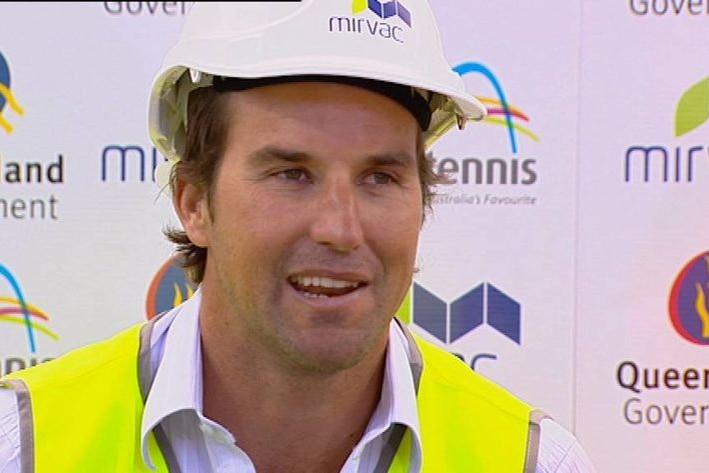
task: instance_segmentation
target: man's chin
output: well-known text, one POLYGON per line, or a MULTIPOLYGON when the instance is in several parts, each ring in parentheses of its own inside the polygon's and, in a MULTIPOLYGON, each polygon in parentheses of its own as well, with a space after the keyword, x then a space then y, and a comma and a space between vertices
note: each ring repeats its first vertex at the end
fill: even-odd
POLYGON ((380 348, 376 337, 364 337, 360 334, 350 334, 337 332, 339 333, 330 333, 314 334, 310 337, 302 338, 295 343, 291 343, 282 353, 285 362, 291 370, 304 374, 308 374, 312 376, 330 376, 354 368, 366 359, 376 360, 385 353, 386 343, 380 348))

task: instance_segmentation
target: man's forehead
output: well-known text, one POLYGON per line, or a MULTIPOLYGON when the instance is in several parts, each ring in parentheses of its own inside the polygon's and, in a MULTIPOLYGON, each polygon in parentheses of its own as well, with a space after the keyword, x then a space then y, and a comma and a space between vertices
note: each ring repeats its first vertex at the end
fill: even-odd
POLYGON ((353 77, 318 75, 299 75, 295 76, 284 76, 250 79, 215 76, 213 82, 213 86, 218 92, 237 91, 242 91, 271 85, 314 82, 332 83, 348 85, 371 91, 386 97, 400 104, 415 118, 421 130, 427 130, 431 119, 431 109, 426 99, 412 87, 376 80, 353 77))

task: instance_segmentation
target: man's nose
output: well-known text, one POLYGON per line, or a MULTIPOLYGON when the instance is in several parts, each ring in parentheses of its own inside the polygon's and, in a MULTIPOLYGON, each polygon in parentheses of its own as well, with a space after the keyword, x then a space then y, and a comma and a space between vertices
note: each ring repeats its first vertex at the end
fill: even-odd
POLYGON ((326 245, 339 252, 346 252, 353 251, 361 245, 364 238, 360 215, 356 184, 346 179, 339 179, 324 183, 319 191, 311 227, 311 238, 318 243, 326 245))

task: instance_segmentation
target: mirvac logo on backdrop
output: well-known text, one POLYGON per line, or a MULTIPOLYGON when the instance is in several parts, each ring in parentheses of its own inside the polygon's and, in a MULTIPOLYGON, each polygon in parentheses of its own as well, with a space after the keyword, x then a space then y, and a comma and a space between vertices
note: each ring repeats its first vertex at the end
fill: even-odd
POLYGON ((482 76, 492 89, 494 96, 477 97, 488 107, 488 115, 484 120, 483 124, 490 127, 492 133, 495 129, 506 137, 507 149, 503 148, 493 154, 482 155, 473 149, 463 150, 462 155, 450 156, 435 156, 435 170, 441 175, 446 176, 447 180, 440 188, 440 194, 434 197, 434 204, 458 204, 503 206, 514 205, 535 205, 538 199, 528 191, 536 184, 538 179, 536 155, 531 152, 534 148, 530 146, 540 140, 528 126, 530 119, 527 113, 510 101, 500 79, 486 65, 476 62, 464 62, 453 69, 463 77, 482 76), (518 192, 507 192, 514 189, 518 192))
MULTIPOLYGON (((64 159, 61 153, 54 158, 39 160, 33 157, 27 158, 23 156, 9 156, 5 150, 0 148, 0 221, 33 220, 59 220, 59 200, 53 192, 39 194, 27 197, 25 192, 20 192, 20 187, 25 188, 31 186, 36 189, 53 189, 64 182, 64 159)), ((4 130, 0 134, 12 135, 7 139, 14 139, 12 133, 16 129, 13 125, 16 117, 22 116, 25 112, 13 91, 9 63, 0 51, 0 126, 4 130), (8 108, 13 112, 7 115, 8 108), (11 120, 8 115, 14 115, 11 120)), ((23 149, 31 150, 33 143, 28 143, 23 149)), ((28 125, 25 120, 23 126, 28 125)))
POLYGON ((625 183, 647 183, 668 185, 693 183, 697 177, 697 173, 707 174, 709 170, 709 140, 706 133, 696 133, 695 131, 709 121, 709 76, 694 84, 683 92, 677 104, 674 119, 674 140, 641 143, 629 146, 625 153, 623 174, 625 183))
POLYGON ((351 0, 351 14, 331 16, 328 20, 328 30, 332 33, 345 33, 362 35, 390 40, 404 44, 406 31, 412 27, 412 15, 401 0, 382 1, 378 0, 351 0))
MULTIPOLYGON (((412 322, 437 339, 442 345, 447 346, 461 339, 466 335, 486 325, 494 332, 517 345, 521 344, 521 304, 490 283, 485 282, 476 286, 450 302, 446 302, 418 283, 414 283, 397 314, 398 318, 404 322, 412 322)), ((497 360, 497 354, 485 352, 476 352, 472 353, 454 353, 460 358, 469 363, 474 370, 480 360, 497 360)))
MULTIPOLYGON (((616 372, 616 381, 621 388, 631 393, 630 397, 624 402, 622 411, 624 420, 630 425, 699 426, 709 426, 709 366, 645 366, 641 363, 631 360, 625 360, 619 363, 616 372), (677 398, 683 397, 687 400, 677 402, 677 398), (673 402, 667 402, 662 398, 671 398, 673 402)), ((705 251, 690 259, 678 273, 670 290, 668 308, 672 326, 682 339, 695 345, 709 346, 709 251, 705 251)))
POLYGON ((154 172, 158 165, 166 159, 152 146, 144 146, 137 144, 123 144, 111 143, 102 147, 99 153, 99 180, 103 183, 149 183, 154 186, 155 181, 154 172))
POLYGON ((46 327, 45 323, 49 321, 49 316, 42 310, 27 299, 19 282, 9 269, 0 263, 0 339, 5 340, 16 337, 22 337, 26 338, 28 357, 26 354, 9 356, 3 360, 0 375, 28 367, 48 359, 38 357, 39 340, 48 338, 55 341, 59 338, 57 334, 46 327))

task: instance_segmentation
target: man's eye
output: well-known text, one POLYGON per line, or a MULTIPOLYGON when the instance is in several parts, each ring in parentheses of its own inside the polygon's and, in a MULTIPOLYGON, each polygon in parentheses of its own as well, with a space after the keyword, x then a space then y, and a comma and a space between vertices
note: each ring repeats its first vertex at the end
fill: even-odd
POLYGON ((368 184, 383 185, 391 184, 396 182, 396 179, 391 175, 387 173, 383 172, 374 172, 364 177, 363 182, 368 184))
POLYGON ((304 170, 300 169, 287 169, 277 173, 276 175, 281 178, 287 180, 292 180, 299 181, 307 179, 307 175, 304 170))

